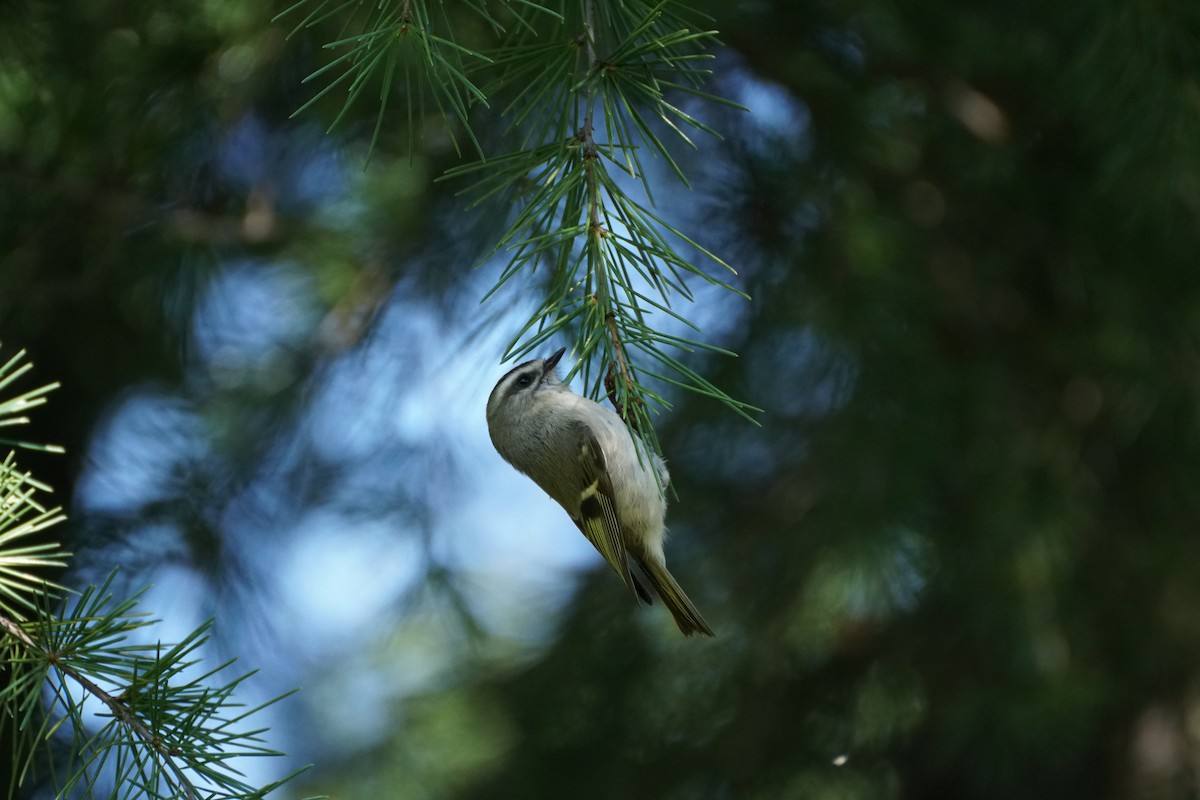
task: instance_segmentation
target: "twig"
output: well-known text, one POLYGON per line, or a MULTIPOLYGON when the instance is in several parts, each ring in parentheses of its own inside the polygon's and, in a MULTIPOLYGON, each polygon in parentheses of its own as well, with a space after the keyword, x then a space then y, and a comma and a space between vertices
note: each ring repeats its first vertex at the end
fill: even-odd
MULTIPOLYGON (((602 224, 601 213, 602 206, 597 166, 599 151, 594 138, 595 88, 587 83, 584 123, 578 135, 581 141, 589 203, 589 247, 594 255, 593 264, 596 283, 596 300, 604 311, 605 326, 611 342, 613 360, 625 388, 625 396, 634 396, 633 390, 634 384, 617 321, 616 315, 611 309, 611 300, 605 263, 600 242, 607 234, 602 224)), ((584 0, 585 30, 583 41, 587 53, 588 73, 594 72, 600 63, 595 44, 596 38, 594 0, 584 0)), ((626 417, 624 405, 616 399, 615 387, 610 387, 605 379, 609 396, 621 417, 636 430, 636 422, 626 417)))
POLYGON ((619 369, 621 379, 626 389, 625 396, 633 401, 635 405, 641 405, 642 399, 630 389, 633 385, 628 363, 624 355, 615 321, 615 315, 611 311, 606 316, 606 324, 614 343, 614 347, 617 357, 609 363, 604 383, 608 398, 624 422, 637 433, 641 433, 637 414, 627 414, 625 403, 620 400, 616 385, 617 379, 617 372, 614 367, 619 369))

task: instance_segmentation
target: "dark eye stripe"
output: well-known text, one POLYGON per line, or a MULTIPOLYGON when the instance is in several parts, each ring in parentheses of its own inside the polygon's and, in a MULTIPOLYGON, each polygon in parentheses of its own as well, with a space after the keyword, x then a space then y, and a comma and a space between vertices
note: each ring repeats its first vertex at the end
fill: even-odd
POLYGON ((505 393, 506 396, 511 396, 533 385, 541 374, 541 368, 531 368, 527 365, 523 365, 513 371, 514 375, 505 393), (522 373, 517 371, 523 369, 522 373))

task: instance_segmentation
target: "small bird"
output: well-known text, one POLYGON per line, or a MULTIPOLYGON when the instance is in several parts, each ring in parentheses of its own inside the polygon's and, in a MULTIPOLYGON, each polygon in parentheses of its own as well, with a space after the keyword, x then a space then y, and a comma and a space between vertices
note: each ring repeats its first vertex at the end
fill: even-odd
POLYGON ((556 375, 555 368, 565 351, 565 347, 544 359, 535 359, 515 367, 501 378, 488 398, 487 415, 490 438, 500 455, 519 471, 527 475, 568 513, 575 523, 636 596, 650 604, 652 597, 631 565, 630 558, 664 602, 683 634, 715 634, 665 566, 664 550, 666 502, 665 491, 670 476, 662 459, 629 431, 617 413, 571 391, 556 375))

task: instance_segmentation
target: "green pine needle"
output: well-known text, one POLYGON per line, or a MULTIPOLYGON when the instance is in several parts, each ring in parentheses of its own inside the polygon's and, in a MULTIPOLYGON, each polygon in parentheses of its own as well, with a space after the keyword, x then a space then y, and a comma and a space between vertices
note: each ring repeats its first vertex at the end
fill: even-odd
POLYGON ((678 146, 695 148, 694 132, 718 136, 693 108, 694 102, 739 106, 702 89, 710 74, 716 33, 702 16, 676 0, 515 0, 495 6, 472 0, 464 4, 497 38, 497 47, 487 52, 457 37, 445 5, 427 0, 300 0, 282 14, 306 13, 295 30, 310 29, 340 16, 344 33, 325 46, 343 52, 305 80, 332 77, 297 113, 303 112, 338 87, 346 86, 346 97, 332 124, 339 124, 370 82, 381 86, 370 151, 378 144, 389 99, 395 90, 405 94, 409 128, 419 127, 426 94, 443 118, 466 131, 479 155, 478 161, 451 169, 442 178, 474 181, 460 193, 469 205, 497 204, 507 207, 509 223, 483 261, 503 255, 503 266, 485 301, 516 276, 538 281, 544 299, 505 348, 505 359, 524 357, 555 340, 573 338, 589 394, 598 398, 607 393, 603 378, 614 375, 613 394, 633 426, 652 442, 651 409, 667 408, 667 402, 642 377, 713 398, 745 417, 758 411, 716 388, 696 371, 696 354, 732 356, 725 348, 657 329, 665 323, 702 333, 683 310, 695 298, 690 284, 700 281, 744 297, 732 267, 654 209, 657 177, 647 159, 656 159, 687 188, 689 180, 675 153, 678 146), (468 118, 477 107, 503 115, 514 151, 486 157, 468 118), (630 177, 641 186, 638 197, 631 195, 630 177))
MULTIPOLYGON (((229 677, 230 661, 203 672, 199 669, 211 622, 206 622, 173 646, 149 640, 148 634, 157 621, 137 608, 141 592, 118 602, 110 592, 113 575, 100 587, 90 587, 76 596, 46 576, 65 566, 69 554, 43 536, 46 530, 66 518, 60 509, 46 506, 38 496, 50 489, 19 468, 12 451, 0 463, 0 666, 6 678, 0 685, 0 737, 10 743, 10 795, 36 781, 48 783, 58 797, 205 798, 261 797, 282 785, 282 780, 261 788, 248 784, 237 770, 237 758, 279 755, 263 744, 264 727, 255 727, 256 714, 268 703, 246 711, 234 692, 251 673, 229 677)), ((29 421, 18 414, 43 402, 56 383, 0 400, 0 425, 18 425, 29 421)), ((8 389, 30 370, 22 351, 0 366, 0 390, 8 389)))
POLYGON ((116 780, 118 795, 155 798, 259 796, 281 784, 277 782, 262 788, 247 784, 236 767, 237 758, 280 756, 262 742, 266 728, 254 725, 261 711, 287 694, 247 710, 235 693, 253 673, 229 675, 233 660, 204 671, 197 671, 212 623, 207 621, 174 645, 146 640, 156 621, 137 608, 142 591, 120 602, 110 593, 115 572, 100 587, 89 587, 57 613, 45 607, 37 620, 8 635, 9 648, 20 656, 10 660, 19 679, 0 691, 0 706, 10 720, 20 720, 22 775, 34 769, 37 753, 51 754, 53 741, 69 741, 67 763, 49 768, 51 782, 61 794, 95 789, 101 776, 116 780), (30 702, 29 696, 40 697, 44 686, 48 705, 30 702))

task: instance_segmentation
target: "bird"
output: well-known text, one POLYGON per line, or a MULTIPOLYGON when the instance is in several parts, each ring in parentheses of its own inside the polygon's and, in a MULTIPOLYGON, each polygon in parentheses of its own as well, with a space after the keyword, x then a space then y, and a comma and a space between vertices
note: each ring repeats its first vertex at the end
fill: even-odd
POLYGON ((683 635, 716 635, 666 567, 664 549, 668 471, 663 459, 634 434, 614 411, 572 391, 556 375, 556 368, 565 351, 564 347, 545 358, 531 360, 516 366, 499 379, 488 398, 486 412, 490 438, 496 450, 509 464, 527 476, 560 505, 637 598, 652 604, 646 582, 661 598, 683 635))

